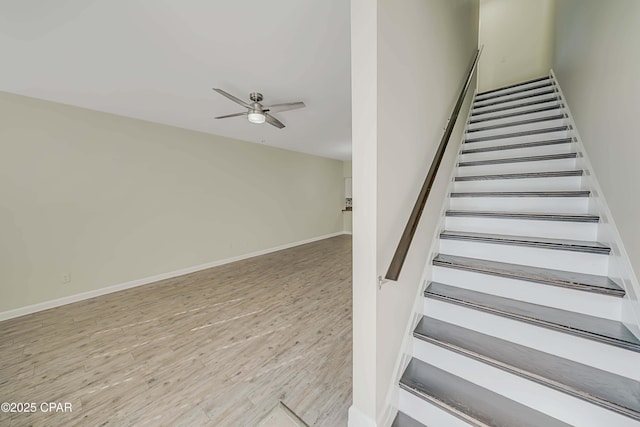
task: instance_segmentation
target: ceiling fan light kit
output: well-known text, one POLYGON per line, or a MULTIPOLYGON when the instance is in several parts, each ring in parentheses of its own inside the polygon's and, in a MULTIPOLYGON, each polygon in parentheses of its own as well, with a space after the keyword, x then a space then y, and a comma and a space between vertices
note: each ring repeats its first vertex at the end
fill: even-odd
POLYGON ((255 124, 260 124, 265 123, 266 119, 265 115, 260 112, 255 111, 253 112, 248 113, 248 121, 255 124))
POLYGON ((266 122, 280 129, 286 126, 270 113, 286 111, 305 107, 304 102, 295 102, 276 104, 269 106, 262 106, 263 94, 256 92, 249 93, 249 97, 252 102, 248 103, 218 88, 212 89, 217 92, 243 107, 247 108, 246 112, 237 113, 216 117, 216 119, 221 119, 246 115, 249 122, 256 124, 261 124, 266 122))

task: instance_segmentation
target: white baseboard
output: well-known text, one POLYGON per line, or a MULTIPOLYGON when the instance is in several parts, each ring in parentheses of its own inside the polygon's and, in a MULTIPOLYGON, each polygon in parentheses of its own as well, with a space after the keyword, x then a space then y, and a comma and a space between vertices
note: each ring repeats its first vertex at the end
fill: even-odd
POLYGON ((374 420, 367 416, 354 406, 353 405, 349 407, 348 416, 348 427, 378 427, 374 420))
POLYGON ((120 291, 187 274, 230 263, 306 244, 350 233, 342 231, 286 244, 237 256, 181 269, 131 281, 102 288, 43 302, 2 312, 0 312, 0 321, 6 320, 84 300, 120 291))

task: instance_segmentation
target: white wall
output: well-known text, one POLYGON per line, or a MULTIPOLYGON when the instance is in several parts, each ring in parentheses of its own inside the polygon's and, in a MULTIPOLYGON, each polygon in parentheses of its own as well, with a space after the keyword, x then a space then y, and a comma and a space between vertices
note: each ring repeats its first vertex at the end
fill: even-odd
MULTIPOLYGON (((634 274, 625 278, 635 283, 640 272, 640 227, 638 223, 640 208, 640 169, 638 163, 640 148, 637 123, 640 112, 640 52, 638 45, 640 38, 640 3, 636 0, 558 0, 556 14, 556 41, 554 63, 553 67, 573 115, 579 132, 599 183, 620 235, 634 274)), ((614 247, 613 255, 622 254, 622 258, 626 258, 620 248, 614 247)), ((640 291, 636 288, 636 301, 640 296, 640 291)), ((635 303, 635 313, 640 313, 635 303)), ((600 236, 608 240, 609 236, 600 236)))
POLYGON ((485 45, 479 71, 479 92, 548 74, 553 60, 554 0, 480 0, 480 18, 479 43, 485 45))
POLYGON ((413 316, 412 309, 421 284, 420 279, 439 216, 462 130, 463 122, 457 127, 425 211, 399 281, 386 284, 378 292, 376 278, 385 273, 429 167, 477 46, 478 0, 406 0, 399 2, 379 0, 376 8, 368 0, 352 0, 353 178, 354 186, 354 402, 350 416, 350 425, 365 425, 363 418, 382 426, 388 411, 387 393, 397 379, 395 368, 407 326, 413 316))
POLYGON ((342 161, 317 157, 4 93, 0 93, 0 303, 1 312, 151 276, 341 231, 344 184, 342 161), (63 276, 69 274, 71 283, 63 284, 63 276))

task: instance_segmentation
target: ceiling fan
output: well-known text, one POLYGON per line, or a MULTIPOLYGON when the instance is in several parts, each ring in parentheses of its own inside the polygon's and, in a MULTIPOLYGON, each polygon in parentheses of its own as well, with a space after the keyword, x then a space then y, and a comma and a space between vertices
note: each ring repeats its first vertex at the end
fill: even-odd
POLYGON ((280 129, 286 126, 270 113, 292 110, 305 107, 304 102, 295 102, 276 104, 268 106, 262 105, 263 95, 257 92, 250 93, 249 97, 252 102, 248 103, 218 88, 214 88, 213 90, 242 106, 248 109, 246 112, 237 113, 215 117, 217 119, 221 119, 246 115, 250 123, 260 124, 266 122, 280 129))

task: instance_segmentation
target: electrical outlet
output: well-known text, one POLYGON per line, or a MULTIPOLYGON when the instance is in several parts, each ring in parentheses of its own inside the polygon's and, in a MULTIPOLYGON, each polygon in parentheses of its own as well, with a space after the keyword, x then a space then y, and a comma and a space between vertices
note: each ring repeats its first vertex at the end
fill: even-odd
POLYGON ((62 275, 62 282, 63 284, 67 284, 70 283, 71 279, 70 275, 69 273, 62 275))

